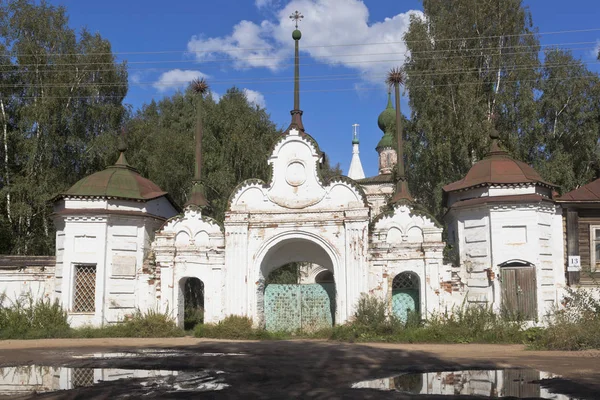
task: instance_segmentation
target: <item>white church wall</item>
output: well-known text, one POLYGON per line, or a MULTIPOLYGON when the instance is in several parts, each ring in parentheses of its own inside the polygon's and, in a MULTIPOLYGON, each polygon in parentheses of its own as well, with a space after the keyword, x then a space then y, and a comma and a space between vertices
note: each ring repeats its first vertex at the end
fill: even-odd
MULTIPOLYGON (((55 294, 68 312, 70 324, 74 326, 91 325, 99 325, 118 322, 131 315, 139 308, 138 272, 141 268, 148 253, 152 234, 162 223, 163 219, 150 216, 145 212, 145 202, 117 200, 75 199, 68 198, 57 203, 54 209, 60 211, 55 220, 57 231, 57 250, 55 294), (79 265, 95 268, 95 288, 86 290, 95 290, 94 311, 84 312, 74 312, 74 299, 76 288, 75 272, 79 265), (98 207, 105 207, 102 211, 98 207)), ((158 205, 168 201, 164 198, 156 200, 158 205)))
POLYGON ((448 298, 452 294, 444 292, 442 285, 443 280, 448 274, 444 272, 451 267, 443 264, 443 251, 445 244, 442 240, 442 228, 437 226, 432 220, 427 217, 416 214, 409 206, 403 205, 396 207, 393 214, 383 216, 375 223, 371 236, 369 282, 369 292, 389 302, 391 308, 392 285, 394 278, 402 272, 411 272, 419 276, 419 296, 421 313, 424 319, 433 313, 439 312, 449 302, 448 298))
POLYGON ((107 216, 93 216, 79 215, 79 216, 65 216, 63 265, 62 272, 61 303, 68 312, 70 326, 76 327, 86 325, 101 325, 103 320, 104 300, 103 284, 106 278, 106 272, 107 220, 107 216), (95 288, 94 312, 77 313, 73 311, 74 302, 73 295, 75 284, 75 271, 78 265, 86 265, 95 266, 96 275, 95 288))
POLYGON ((168 221, 162 229, 157 232, 153 244, 153 251, 156 263, 160 272, 155 276, 150 274, 143 277, 152 281, 151 285, 155 287, 157 297, 155 301, 159 302, 162 311, 171 313, 179 325, 183 327, 183 318, 184 302, 183 289, 186 279, 193 278, 199 279, 204 284, 204 322, 216 322, 223 318, 224 300, 225 256, 224 252, 225 244, 224 236, 219 225, 214 220, 202 216, 201 212, 192 208, 186 210, 182 216, 175 217, 168 221))
POLYGON ((543 322, 545 315, 558 304, 562 295, 565 282, 563 267, 564 250, 562 244, 562 222, 560 209, 556 206, 537 203, 519 203, 506 205, 492 205, 452 210, 448 216, 449 230, 457 228, 460 263, 458 270, 458 276, 465 285, 465 295, 469 303, 490 306, 498 313, 502 307, 502 289, 500 264, 510 262, 529 263, 535 267, 537 318, 538 323, 543 322))
POLYGON ((46 266, 24 266, 14 267, 6 266, 0 267, 0 306, 9 306, 18 302, 28 302, 30 298, 34 301, 41 300, 53 300, 54 284, 54 275, 55 269, 54 265, 48 265, 46 266))

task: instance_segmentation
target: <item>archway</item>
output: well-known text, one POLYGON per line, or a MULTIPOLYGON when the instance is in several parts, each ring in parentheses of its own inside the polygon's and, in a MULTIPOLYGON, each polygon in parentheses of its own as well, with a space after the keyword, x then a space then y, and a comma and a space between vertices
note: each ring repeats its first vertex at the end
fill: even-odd
POLYGON ((420 283, 418 275, 412 272, 402 272, 394 277, 392 284, 392 311, 394 315, 404 322, 406 322, 411 313, 420 313, 420 283))
POLYGON ((204 284, 200 279, 193 277, 185 277, 180 280, 179 285, 179 308, 178 312, 179 316, 179 326, 187 330, 192 330, 195 326, 204 322, 204 284))
POLYGON ((335 321, 336 307, 336 295, 334 275, 334 262, 326 249, 320 244, 308 238, 294 237, 281 240, 268 249, 260 264, 260 283, 257 293, 257 308, 259 321, 270 331, 293 331, 298 330, 313 331, 332 326, 335 321), (277 283, 272 279, 273 272, 281 268, 293 279, 294 271, 291 267, 300 265, 302 263, 310 263, 328 273, 330 277, 329 282, 301 284, 299 273, 295 282, 277 283))

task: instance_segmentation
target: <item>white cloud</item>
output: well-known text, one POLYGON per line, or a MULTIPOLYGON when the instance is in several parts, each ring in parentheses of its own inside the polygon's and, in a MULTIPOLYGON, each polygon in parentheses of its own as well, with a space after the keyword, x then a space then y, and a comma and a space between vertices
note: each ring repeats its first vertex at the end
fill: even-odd
POLYGON ((265 108, 266 106, 264 95, 257 91, 252 90, 250 89, 244 88, 243 91, 249 103, 252 103, 262 108, 265 108))
MULTIPOLYGON (((188 44, 188 51, 201 51, 196 54, 196 58, 201 61, 225 55, 233 60, 233 66, 238 69, 263 67, 275 71, 292 62, 293 58, 291 32, 294 26, 288 16, 298 9, 305 17, 299 25, 303 35, 301 41, 301 51, 322 62, 333 65, 342 65, 363 74, 363 79, 370 81, 383 82, 385 73, 390 67, 402 64, 407 56, 407 48, 402 38, 408 28, 411 15, 423 16, 420 11, 414 10, 398 14, 379 22, 369 23, 369 10, 361 0, 293 0, 275 13, 275 21, 264 20, 259 24, 248 21, 242 21, 234 26, 231 34, 223 37, 209 38, 193 37, 188 44), (344 46, 348 44, 373 44, 360 46, 344 46)), ((273 4, 268 0, 256 0, 257 5, 273 4)))
POLYGON ((274 7, 278 5, 279 4, 279 0, 255 0, 255 6, 258 8, 274 7))
POLYGON ((175 69, 162 73, 156 82, 154 82, 153 87, 154 87, 161 92, 163 92, 171 89, 182 88, 186 87, 191 81, 197 78, 208 78, 208 75, 196 70, 185 70, 175 69))
POLYGON ((600 53, 600 39, 596 41, 596 45, 592 51, 591 51, 590 55, 595 59, 599 57, 600 53))

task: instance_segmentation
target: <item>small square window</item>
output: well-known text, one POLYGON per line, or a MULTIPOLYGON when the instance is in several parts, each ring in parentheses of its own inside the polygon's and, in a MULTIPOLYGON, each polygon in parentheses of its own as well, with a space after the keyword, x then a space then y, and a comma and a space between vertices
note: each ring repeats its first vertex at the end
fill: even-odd
POLYGON ((95 313, 96 277, 96 265, 75 265, 74 271, 75 273, 72 311, 76 313, 95 313))

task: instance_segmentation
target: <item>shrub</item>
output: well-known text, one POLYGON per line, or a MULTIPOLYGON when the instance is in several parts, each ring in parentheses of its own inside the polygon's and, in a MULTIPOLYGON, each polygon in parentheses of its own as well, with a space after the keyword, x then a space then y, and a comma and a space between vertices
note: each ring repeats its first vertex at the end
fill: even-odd
POLYGON ((192 329, 199 324, 202 324, 204 320, 204 309, 200 308, 192 307, 188 307, 184 309, 184 328, 186 331, 192 329))
POLYGON ((259 338, 261 332, 252 328, 252 321, 249 317, 235 315, 231 315, 216 324, 201 324, 196 326, 194 330, 194 335, 197 337, 216 338, 229 339, 250 339, 259 338))
POLYGON ((548 317, 546 329, 539 332, 530 344, 531 348, 554 350, 569 350, 600 349, 600 315, 600 288, 566 288, 565 305, 563 309, 555 309, 548 317))
POLYGON ((103 337, 176 337, 185 335, 183 331, 177 327, 173 319, 167 312, 163 313, 155 310, 149 310, 143 313, 138 310, 131 316, 127 318, 122 322, 112 325, 108 325, 101 327, 84 327, 74 330, 73 336, 86 338, 103 337))
POLYGON ((40 299, 34 300, 31 294, 6 306, 6 298, 3 294, 0 298, 0 339, 24 339, 51 338, 68 336, 70 329, 67 320, 67 314, 56 299, 53 303, 48 299, 40 299))

